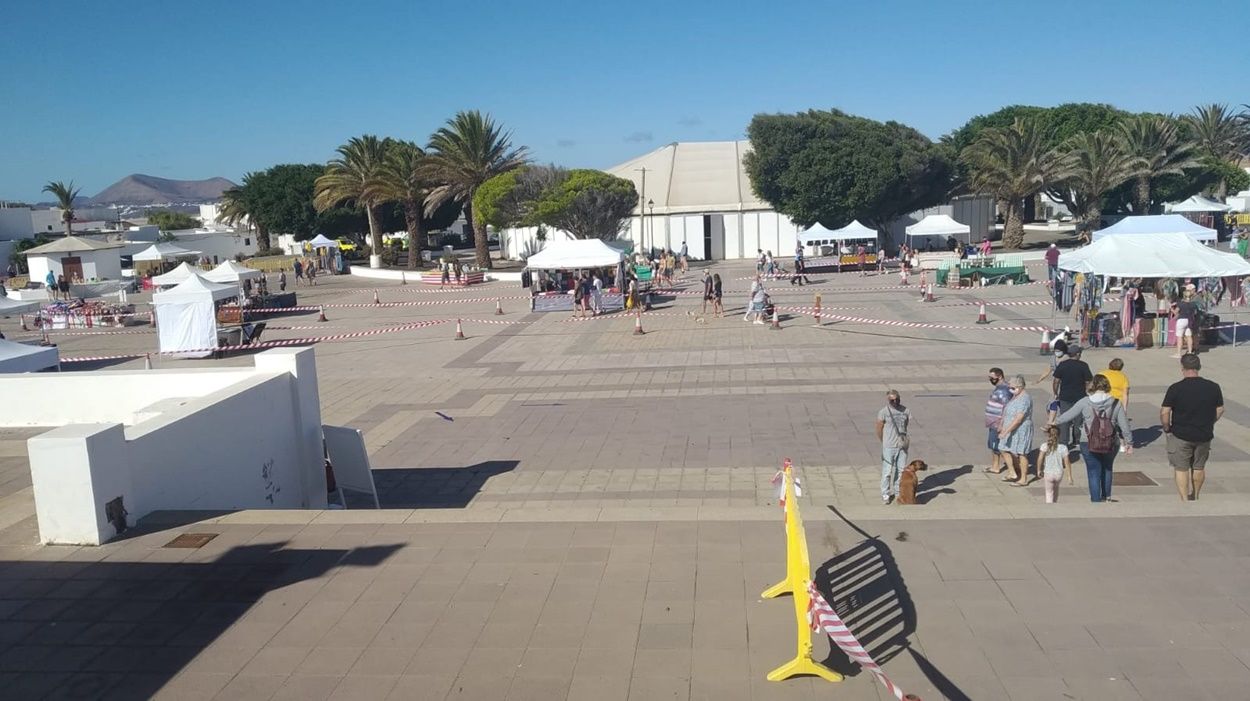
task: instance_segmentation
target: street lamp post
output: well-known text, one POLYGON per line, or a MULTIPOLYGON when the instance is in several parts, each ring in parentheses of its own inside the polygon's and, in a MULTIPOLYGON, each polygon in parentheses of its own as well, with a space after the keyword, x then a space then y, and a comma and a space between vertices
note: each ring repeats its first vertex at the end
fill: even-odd
POLYGON ((655 243, 654 236, 654 201, 648 198, 647 205, 650 215, 650 236, 653 248, 655 243))
POLYGON ((645 180, 647 169, 645 166, 634 170, 641 173, 639 204, 639 217, 640 227, 639 231, 640 237, 640 246, 645 246, 646 233, 645 228, 645 204, 646 200, 645 187, 645 180))

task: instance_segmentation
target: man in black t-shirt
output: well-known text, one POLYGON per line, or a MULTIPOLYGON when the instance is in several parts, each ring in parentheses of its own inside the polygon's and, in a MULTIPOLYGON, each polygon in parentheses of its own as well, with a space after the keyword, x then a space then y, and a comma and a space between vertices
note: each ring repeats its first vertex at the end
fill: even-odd
MULTIPOLYGON (((1080 359, 1082 349, 1077 345, 1068 345, 1067 357, 1056 366, 1053 372, 1052 390, 1060 404, 1060 414, 1064 413, 1076 403, 1086 396, 1088 386, 1094 377, 1088 365, 1080 359)), ((1060 425, 1060 441, 1072 450, 1079 441, 1073 430, 1074 421, 1060 425)), ((1079 424, 1077 424, 1077 432, 1079 435, 1079 424)))
POLYGON ((1174 471, 1176 487, 1182 501, 1197 500, 1205 478, 1205 464, 1208 457, 1215 423, 1220 419, 1224 411, 1221 387, 1215 382, 1199 377, 1201 366, 1200 358, 1194 353, 1182 355, 1181 362, 1183 379, 1169 387, 1163 400, 1160 416, 1162 429, 1167 436, 1167 454, 1174 471))

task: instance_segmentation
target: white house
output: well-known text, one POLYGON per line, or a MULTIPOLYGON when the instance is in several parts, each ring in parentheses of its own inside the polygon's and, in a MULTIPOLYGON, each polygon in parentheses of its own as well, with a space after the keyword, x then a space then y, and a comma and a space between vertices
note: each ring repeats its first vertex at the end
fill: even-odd
POLYGON ((96 281, 97 280, 121 280, 120 245, 75 236, 63 237, 44 245, 27 250, 27 261, 31 281, 42 282, 50 270, 55 277, 64 274, 68 280, 96 281))

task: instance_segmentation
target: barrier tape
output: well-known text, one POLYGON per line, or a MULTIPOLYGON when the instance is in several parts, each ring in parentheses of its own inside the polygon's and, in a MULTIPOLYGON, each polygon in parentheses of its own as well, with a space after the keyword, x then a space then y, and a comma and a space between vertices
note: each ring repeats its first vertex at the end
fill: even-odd
POLYGON ((898 701, 910 700, 921 701, 918 697, 908 696, 886 676, 884 672, 858 641, 816 587, 814 582, 809 582, 807 588, 809 598, 807 611, 808 621, 813 631, 818 633, 825 632, 849 658, 874 675, 898 701))
POLYGON ((824 313, 826 308, 822 308, 821 318, 840 321, 908 328, 960 330, 1028 331, 1032 332, 1047 331, 1051 328, 1044 326, 1012 326, 990 325, 975 326, 921 322, 912 322, 855 317, 824 313))

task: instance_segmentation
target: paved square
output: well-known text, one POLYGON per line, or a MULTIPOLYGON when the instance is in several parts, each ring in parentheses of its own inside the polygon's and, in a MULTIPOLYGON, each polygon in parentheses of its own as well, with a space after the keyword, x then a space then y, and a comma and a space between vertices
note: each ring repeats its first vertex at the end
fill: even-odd
MULTIPOLYGON (((245 512, 211 520, 195 514, 156 514, 131 536, 99 548, 38 547, 23 443, 34 431, 0 431, 0 666, 6 698, 431 699, 885 699, 885 692, 839 652, 827 663, 849 676, 837 686, 810 678, 768 683, 763 675, 795 654, 795 618, 789 599, 761 600, 758 593, 783 575, 784 542, 770 478, 784 457, 794 459, 804 482, 801 503, 817 582, 852 630, 901 687, 925 699, 1239 699, 1250 680, 1250 542, 1243 534, 1250 522, 1250 421, 1241 348, 1218 347, 1205 354, 1203 374, 1223 384, 1227 403, 1200 503, 1178 501, 1157 428, 1157 402, 1180 373, 1169 352, 1091 349, 1084 358, 1096 369, 1121 356, 1133 384, 1131 413, 1140 450, 1117 461, 1116 470, 1143 472, 1154 484, 1115 487, 1116 503, 1089 504, 1079 462, 1057 505, 1043 505, 1040 487, 1012 488, 987 475, 982 414, 990 365, 1034 380, 1047 368, 1032 327, 1057 325, 1040 285, 940 291, 932 304, 891 276, 815 275, 811 288, 772 282, 783 320, 780 332, 740 320, 751 268, 731 262, 714 267, 725 279, 727 319, 701 314, 696 272, 642 320, 646 335, 634 336, 632 316, 577 321, 564 314, 530 314, 517 286, 501 283, 448 292, 343 277, 300 288, 300 305, 326 305, 327 323, 309 313, 273 318, 267 340, 370 332, 420 320, 442 323, 318 344, 317 357, 324 421, 364 429, 384 508, 321 512, 245 512), (920 507, 881 507, 874 419, 887 388, 898 389, 915 416, 912 453, 933 467, 920 483, 920 507), (160 547, 185 532, 221 534, 199 549, 160 547), (975 326, 979 301, 986 301, 992 324, 975 326), (822 296, 822 324, 809 316, 816 292, 822 296), (453 341, 457 317, 469 339, 453 341)), ((80 368, 141 367, 156 338, 140 333, 57 335, 64 357, 132 356, 76 364, 80 368)), ((251 363, 246 355, 215 361, 154 360, 155 365, 251 363)), ((1032 387, 1042 420, 1049 385, 1032 387)))

